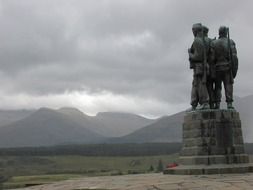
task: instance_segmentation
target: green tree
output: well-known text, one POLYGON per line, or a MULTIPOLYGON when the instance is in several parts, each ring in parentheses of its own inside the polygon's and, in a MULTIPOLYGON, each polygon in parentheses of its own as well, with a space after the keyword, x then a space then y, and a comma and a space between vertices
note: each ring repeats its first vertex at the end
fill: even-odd
POLYGON ((149 169, 149 171, 152 171, 150 172, 154 171, 154 168, 152 164, 149 169))
POLYGON ((163 163, 161 159, 160 159, 158 163, 157 170, 157 172, 159 172, 163 171, 164 167, 163 169, 163 163))

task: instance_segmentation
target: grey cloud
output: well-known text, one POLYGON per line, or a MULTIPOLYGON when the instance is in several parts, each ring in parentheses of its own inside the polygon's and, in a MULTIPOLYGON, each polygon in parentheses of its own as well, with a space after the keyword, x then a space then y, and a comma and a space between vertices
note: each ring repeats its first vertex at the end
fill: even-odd
POLYGON ((85 1, 77 0, 72 1, 62 0, 40 0, 36 1, 28 0, 5 0, 0 3, 0 58, 1 68, 0 80, 4 83, 1 88, 2 92, 14 94, 25 93, 35 96, 64 93, 66 91, 79 91, 86 89, 91 94, 107 91, 120 95, 135 97, 152 98, 162 102, 168 102, 168 105, 174 105, 178 103, 188 103, 190 91, 192 73, 188 65, 187 49, 192 42, 191 25, 196 22, 202 22, 210 27, 210 37, 217 36, 218 27, 224 24, 230 26, 232 37, 237 43, 240 62, 240 73, 236 82, 236 93, 243 95, 252 94, 251 84, 247 79, 251 73, 248 68, 252 68, 250 49, 249 45, 251 40, 247 38, 252 34, 253 28, 251 22, 252 15, 251 10, 252 4, 250 0, 243 1, 229 0, 222 1, 218 0, 186 0, 182 1, 172 0, 127 0, 107 0, 99 1, 89 0, 85 1))

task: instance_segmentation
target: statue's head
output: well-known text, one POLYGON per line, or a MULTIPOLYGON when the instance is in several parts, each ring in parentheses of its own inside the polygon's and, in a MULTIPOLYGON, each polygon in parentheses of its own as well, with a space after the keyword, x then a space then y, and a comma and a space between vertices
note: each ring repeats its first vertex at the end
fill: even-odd
POLYGON ((208 27, 203 25, 203 30, 204 36, 208 36, 209 28, 208 27))
POLYGON ((228 32, 228 28, 225 26, 220 26, 219 31, 219 36, 222 37, 226 37, 228 32))
POLYGON ((195 37, 196 37, 198 33, 202 31, 202 24, 200 23, 195 23, 197 24, 193 24, 192 29, 192 31, 195 37))

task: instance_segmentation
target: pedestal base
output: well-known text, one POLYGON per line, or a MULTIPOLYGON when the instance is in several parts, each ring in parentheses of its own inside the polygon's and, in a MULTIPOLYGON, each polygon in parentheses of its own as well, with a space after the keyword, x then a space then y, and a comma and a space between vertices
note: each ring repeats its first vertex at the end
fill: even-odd
POLYGON ((213 165, 181 165, 175 168, 166 169, 163 173, 166 174, 185 175, 197 175, 216 174, 236 173, 244 173, 253 172, 253 164, 215 164, 213 165))
POLYGON ((249 164, 249 159, 247 154, 245 154, 244 145, 241 127, 241 123, 239 113, 234 110, 204 110, 202 111, 195 111, 186 113, 183 125, 183 144, 179 159, 179 166, 175 168, 166 169, 163 174, 214 174, 237 173, 253 172, 253 164, 249 164))

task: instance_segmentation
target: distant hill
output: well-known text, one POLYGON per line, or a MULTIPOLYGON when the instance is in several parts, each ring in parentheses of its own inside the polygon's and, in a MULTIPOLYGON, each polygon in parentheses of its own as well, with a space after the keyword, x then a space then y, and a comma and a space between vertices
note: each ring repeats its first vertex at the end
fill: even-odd
POLYGON ((181 142, 182 130, 182 124, 183 120, 184 112, 182 112, 169 116, 165 116, 159 119, 154 123, 147 126, 127 135, 120 138, 116 138, 110 139, 110 142, 115 143, 136 143, 157 142, 181 142))
MULTIPOLYGON (((20 110, 16 111, 0 111, 0 122, 2 122, 2 127, 0 124, 0 147, 42 146, 47 146, 63 144, 94 143, 132 143, 155 142, 181 142, 182 132, 182 123, 185 112, 180 112, 170 116, 165 116, 155 120, 149 119, 133 114, 128 113, 106 112, 99 113, 95 116, 89 116, 74 108, 63 108, 56 110, 43 108, 36 111, 33 110, 29 111, 20 110)), ((253 95, 242 98, 235 97, 235 106, 241 117, 242 123, 243 134, 245 142, 253 142, 253 128, 251 127, 253 123, 253 95)))
POLYGON ((126 135, 134 131, 142 128, 150 124, 155 122, 155 120, 142 117, 138 115, 128 113, 112 112, 101 112, 96 115, 96 116, 91 118, 93 122, 97 124, 97 126, 103 126, 101 127, 94 128, 96 132, 103 135, 107 137, 117 137, 126 135))
POLYGON ((12 111, 10 115, 8 111, 1 111, 0 119, 9 114, 11 119, 6 120, 6 125, 0 126, 0 147, 11 147, 34 146, 46 146, 63 144, 92 143, 96 143, 105 142, 106 136, 115 137, 130 133, 147 125, 155 121, 156 120, 147 119, 137 115, 125 113, 120 113, 106 112, 100 113, 93 117, 87 115, 75 108, 69 108, 65 107, 57 110, 42 108, 36 111, 25 112, 21 111, 12 111))
POLYGON ((96 132, 101 135, 103 136, 97 129, 104 127, 100 125, 93 121, 92 117, 85 114, 79 110, 75 108, 69 107, 65 107, 57 110, 56 111, 64 115, 65 115, 65 117, 74 121, 81 126, 90 130, 96 132))
POLYGON ((96 132, 97 133, 106 137, 116 137, 123 136, 132 132, 148 125, 156 121, 154 120, 145 118, 135 114, 118 112, 100 112, 95 116, 90 116, 86 115, 82 112, 75 108, 62 108, 58 110, 57 111, 64 114, 76 122, 91 130, 96 132))
POLYGON ((239 111, 242 124, 243 134, 245 143, 246 142, 253 142, 253 95, 242 98, 239 98, 235 99, 235 106, 237 111, 239 111))
MULTIPOLYGON (((166 116, 159 119, 156 122, 134 132, 120 138, 113 138, 108 141, 114 143, 129 142, 134 142, 138 143, 149 142, 181 142, 182 138, 182 127, 183 119, 185 112, 180 112, 170 116, 166 116)), ((235 102, 234 104, 236 109, 240 114, 244 139, 245 142, 253 142, 253 95, 242 98, 235 97, 235 102)))
POLYGON ((32 113, 36 111, 37 110, 0 110, 0 127, 17 121, 23 119, 28 116, 32 114, 32 113))
POLYGON ((37 111, 33 113, 29 116, 23 119, 0 128, 0 147, 11 147, 34 146, 46 146, 60 144, 86 143, 90 143, 97 142, 104 140, 104 137, 84 127, 78 123, 73 120, 68 118, 63 114, 54 110, 49 109, 45 108, 42 108, 37 111))

